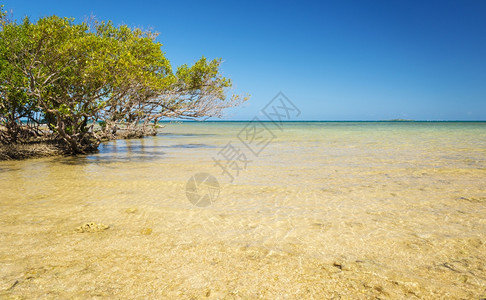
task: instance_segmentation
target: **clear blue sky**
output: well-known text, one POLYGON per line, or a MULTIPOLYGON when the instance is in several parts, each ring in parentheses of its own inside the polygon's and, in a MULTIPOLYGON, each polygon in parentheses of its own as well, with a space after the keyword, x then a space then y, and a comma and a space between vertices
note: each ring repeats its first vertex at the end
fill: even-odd
POLYGON ((235 92, 252 94, 252 98, 248 103, 230 113, 229 119, 252 119, 278 91, 282 91, 302 110, 301 119, 314 120, 378 120, 399 118, 427 120, 486 120, 486 1, 446 1, 294 1, 290 2, 278 1, 99 1, 0 0, 18 19, 26 15, 34 19, 53 14, 81 19, 93 13, 99 20, 110 19, 116 23, 151 28, 160 33, 159 40, 164 44, 163 50, 174 65, 193 62, 203 55, 210 58, 223 57, 223 73, 232 78, 236 86, 235 92))

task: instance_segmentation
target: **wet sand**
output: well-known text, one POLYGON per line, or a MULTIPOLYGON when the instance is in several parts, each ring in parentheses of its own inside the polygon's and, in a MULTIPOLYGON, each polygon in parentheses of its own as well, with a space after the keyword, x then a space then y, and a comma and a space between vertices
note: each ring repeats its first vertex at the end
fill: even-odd
POLYGON ((245 152, 249 161, 231 183, 213 160, 229 142, 245 151, 237 136, 245 123, 170 124, 157 137, 104 144, 99 154, 69 158, 48 158, 0 163, 0 298, 132 298, 233 299, 412 298, 435 299, 448 298, 477 299, 486 295, 486 123, 288 123, 282 131, 275 131, 276 138, 257 156, 245 152), (186 183, 191 176, 201 172, 213 173, 220 185, 219 195, 209 207, 195 207, 186 197, 186 183), (109 228, 92 232, 80 232, 75 229, 87 222, 106 224, 109 228))

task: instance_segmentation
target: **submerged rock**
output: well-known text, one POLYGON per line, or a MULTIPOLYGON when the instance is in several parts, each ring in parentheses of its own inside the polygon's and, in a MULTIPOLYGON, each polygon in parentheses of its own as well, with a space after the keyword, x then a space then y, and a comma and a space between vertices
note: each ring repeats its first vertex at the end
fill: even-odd
POLYGON ((133 214, 138 212, 138 209, 136 208, 127 208, 125 211, 125 213, 129 214, 133 214))
POLYGON ((93 222, 88 222, 90 223, 86 223, 76 228, 76 232, 82 233, 87 232, 91 233, 94 232, 98 232, 103 231, 109 228, 110 227, 106 225, 101 223, 99 224, 97 224, 93 222))
POLYGON ((141 233, 144 235, 150 235, 152 232, 152 228, 145 228, 141 230, 141 233))

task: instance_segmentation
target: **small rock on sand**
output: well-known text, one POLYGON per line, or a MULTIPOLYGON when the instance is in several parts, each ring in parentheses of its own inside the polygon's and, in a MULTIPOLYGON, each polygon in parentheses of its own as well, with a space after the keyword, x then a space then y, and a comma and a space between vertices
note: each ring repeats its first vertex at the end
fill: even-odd
POLYGON ((90 233, 103 231, 109 228, 110 227, 106 225, 101 223, 99 224, 97 224, 93 222, 88 222, 90 223, 86 223, 76 228, 76 232, 83 233, 87 232, 90 233))

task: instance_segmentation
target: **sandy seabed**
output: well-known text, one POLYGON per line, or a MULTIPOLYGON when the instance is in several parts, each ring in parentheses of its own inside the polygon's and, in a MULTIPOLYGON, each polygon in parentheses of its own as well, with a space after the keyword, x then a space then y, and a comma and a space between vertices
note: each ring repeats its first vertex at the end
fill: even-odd
POLYGON ((212 159, 230 141, 236 142, 240 124, 227 124, 223 134, 211 134, 216 130, 210 125, 183 125, 168 128, 168 133, 142 140, 118 141, 103 145, 99 154, 72 158, 50 158, 0 163, 0 299, 52 299, 80 298, 172 299, 348 299, 352 298, 375 299, 479 299, 486 296, 486 135, 484 126, 440 129, 425 127, 411 128, 365 127, 348 128, 291 126, 283 132, 230 183, 212 159), (221 190, 213 204, 207 207, 196 207, 186 199, 186 181, 197 172, 207 172, 219 179, 221 190), (87 222, 103 223, 99 230, 76 230, 87 222))

